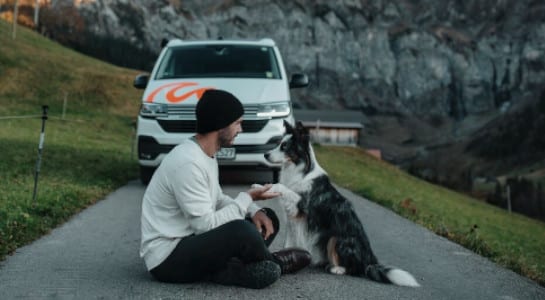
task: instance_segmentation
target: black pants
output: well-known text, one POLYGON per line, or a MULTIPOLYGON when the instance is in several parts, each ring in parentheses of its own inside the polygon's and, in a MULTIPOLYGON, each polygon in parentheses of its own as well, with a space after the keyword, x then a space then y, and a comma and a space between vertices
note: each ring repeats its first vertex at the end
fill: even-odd
POLYGON ((265 260, 273 260, 268 248, 274 239, 279 229, 279 223, 278 218, 272 209, 264 208, 266 213, 273 223, 274 233, 266 240, 261 236, 253 222, 249 219, 232 221, 204 233, 183 238, 169 256, 160 265, 149 271, 158 281, 177 283, 186 283, 207 280, 215 273, 224 269, 229 261, 236 258, 245 264, 265 260))

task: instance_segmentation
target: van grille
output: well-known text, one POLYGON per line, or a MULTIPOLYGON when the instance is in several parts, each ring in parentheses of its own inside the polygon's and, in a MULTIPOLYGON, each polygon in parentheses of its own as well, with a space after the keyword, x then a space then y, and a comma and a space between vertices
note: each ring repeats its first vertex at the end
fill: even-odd
MULTIPOLYGON (((168 111, 169 115, 181 116, 181 120, 165 120, 158 119, 157 121, 164 131, 175 133, 191 133, 196 132, 195 106, 179 105, 168 105, 168 111)), ((260 131, 268 124, 268 119, 255 119, 258 111, 258 105, 244 105, 244 119, 242 123, 242 131, 248 133, 255 133, 260 131)))
MULTIPOLYGON (((162 129, 167 132, 176 133, 192 133, 196 132, 196 120, 157 120, 162 129)), ((267 124, 269 120, 243 120, 242 124, 242 128, 243 132, 250 133, 255 133, 261 131, 267 124)))
POLYGON ((174 133, 191 133, 196 131, 196 121, 194 120, 157 120, 159 124, 162 128, 164 131, 174 133))
MULTIPOLYGON (((168 105, 168 111, 169 115, 177 115, 186 116, 188 117, 195 118, 195 111, 196 107, 194 106, 182 105, 168 105)), ((258 109, 258 105, 253 104, 255 105, 244 105, 244 116, 247 117, 255 118, 257 114, 258 109)))
POLYGON ((168 111, 169 115, 172 115, 185 116, 189 118, 195 118, 195 106, 179 105, 168 105, 168 111))

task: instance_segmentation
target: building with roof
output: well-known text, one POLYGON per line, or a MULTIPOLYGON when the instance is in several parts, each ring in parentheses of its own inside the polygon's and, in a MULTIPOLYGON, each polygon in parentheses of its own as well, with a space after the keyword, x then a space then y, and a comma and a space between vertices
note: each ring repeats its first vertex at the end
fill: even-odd
POLYGON ((364 115, 358 111, 340 111, 318 110, 310 110, 296 109, 294 112, 294 117, 296 121, 301 121, 304 126, 309 129, 312 142, 323 144, 346 145, 356 146, 360 143, 360 138, 363 127, 364 115))

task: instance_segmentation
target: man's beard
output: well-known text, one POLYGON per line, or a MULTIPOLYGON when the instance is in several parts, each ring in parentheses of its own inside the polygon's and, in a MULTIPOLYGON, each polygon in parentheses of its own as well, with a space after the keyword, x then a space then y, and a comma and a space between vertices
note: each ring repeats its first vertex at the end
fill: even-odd
POLYGON ((227 147, 232 145, 232 141, 234 138, 229 135, 229 130, 225 129, 223 129, 219 131, 218 138, 220 146, 221 147, 227 147))

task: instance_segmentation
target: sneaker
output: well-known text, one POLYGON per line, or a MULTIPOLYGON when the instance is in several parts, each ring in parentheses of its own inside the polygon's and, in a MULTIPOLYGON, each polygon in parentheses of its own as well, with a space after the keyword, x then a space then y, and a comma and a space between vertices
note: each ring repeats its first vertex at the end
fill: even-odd
POLYGON ((311 256, 309 252, 305 250, 296 248, 288 248, 272 253, 274 259, 280 266, 283 274, 294 273, 308 266, 311 262, 311 256))
POLYGON ((227 267, 227 268, 217 273, 212 276, 212 281, 224 285, 232 285, 255 289, 261 289, 270 285, 279 279, 281 275, 281 269, 279 265, 271 261, 263 261, 249 264, 244 264, 240 262, 230 262, 227 267))

